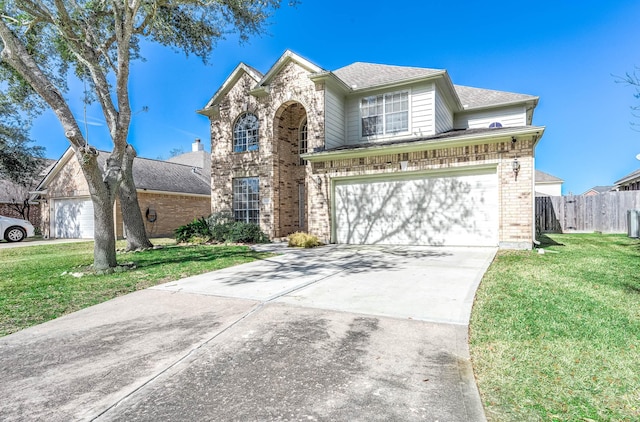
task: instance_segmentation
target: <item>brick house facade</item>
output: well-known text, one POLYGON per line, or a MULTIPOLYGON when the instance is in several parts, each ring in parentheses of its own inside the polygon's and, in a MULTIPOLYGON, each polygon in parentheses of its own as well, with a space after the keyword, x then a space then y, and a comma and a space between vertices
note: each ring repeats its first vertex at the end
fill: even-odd
MULTIPOLYGON (((133 169, 139 204, 149 237, 172 237, 176 228, 190 222, 195 218, 209 215, 211 211, 210 186, 208 173, 202 166, 210 166, 209 154, 201 150, 202 163, 196 166, 136 157, 133 169)), ((43 236, 53 238, 93 238, 93 210, 88 187, 76 156, 70 147, 38 187, 38 200, 41 205, 42 230, 43 236)), ((118 199, 114 205, 114 228, 118 238, 125 238, 122 215, 118 199)), ((109 152, 99 152, 99 165, 102 167, 109 152)))
POLYGON ((345 243, 460 245, 482 245, 509 248, 531 248, 534 238, 534 150, 545 128, 530 125, 538 97, 453 85, 446 71, 440 70, 357 63, 329 72, 288 50, 264 75, 246 64, 239 64, 200 113, 209 117, 211 123, 212 177, 212 211, 233 211, 237 219, 257 222, 271 238, 281 238, 296 231, 307 231, 320 237, 324 242, 345 243), (254 122, 245 128, 244 121, 254 122))

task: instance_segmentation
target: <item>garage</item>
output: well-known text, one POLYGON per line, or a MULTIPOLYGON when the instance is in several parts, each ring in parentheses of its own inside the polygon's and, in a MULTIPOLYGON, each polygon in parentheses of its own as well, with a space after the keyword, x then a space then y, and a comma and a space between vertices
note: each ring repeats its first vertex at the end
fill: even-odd
POLYGON ((334 216, 333 237, 337 243, 350 244, 433 245, 460 246, 498 246, 498 187, 495 167, 479 170, 464 171, 452 173, 410 174, 375 176, 334 180, 333 210, 334 216))
POLYGON ((94 237, 94 215, 93 204, 90 198, 77 198, 53 199, 53 214, 51 220, 53 226, 51 232, 54 238, 85 238, 90 239, 94 237))

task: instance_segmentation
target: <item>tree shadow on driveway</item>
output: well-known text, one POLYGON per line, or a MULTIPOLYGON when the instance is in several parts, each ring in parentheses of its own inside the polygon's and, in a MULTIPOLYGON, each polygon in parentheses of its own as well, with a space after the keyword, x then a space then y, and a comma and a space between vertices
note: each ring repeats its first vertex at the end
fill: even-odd
POLYGON ((228 285, 235 285, 258 282, 274 282, 299 278, 320 279, 340 272, 359 273, 373 273, 381 271, 396 271, 402 269, 410 261, 418 259, 434 259, 453 256, 451 252, 434 248, 416 248, 396 246, 360 246, 332 245, 324 247, 304 250, 293 250, 281 255, 248 264, 225 271, 215 273, 215 280, 228 285))

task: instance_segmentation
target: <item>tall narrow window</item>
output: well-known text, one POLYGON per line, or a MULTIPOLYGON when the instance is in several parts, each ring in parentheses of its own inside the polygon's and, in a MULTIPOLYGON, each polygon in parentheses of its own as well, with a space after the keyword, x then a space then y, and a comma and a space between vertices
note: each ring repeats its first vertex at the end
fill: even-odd
POLYGON ((237 152, 254 151, 258 150, 259 140, 259 120, 254 114, 248 113, 243 113, 235 123, 233 133, 233 151, 237 152))
MULTIPOLYGON (((302 122, 299 129, 299 154, 306 154, 308 146, 307 135, 307 119, 305 118, 302 122)), ((299 164, 302 165, 306 165, 306 160, 300 157, 299 164)))
POLYGON ((361 112, 362 132, 363 137, 369 136, 409 131, 409 109, 408 92, 404 91, 362 98, 360 108, 361 112))
POLYGON ((237 178, 233 179, 233 211, 235 221, 250 223, 259 224, 259 178, 255 177, 250 177, 248 178, 237 178))

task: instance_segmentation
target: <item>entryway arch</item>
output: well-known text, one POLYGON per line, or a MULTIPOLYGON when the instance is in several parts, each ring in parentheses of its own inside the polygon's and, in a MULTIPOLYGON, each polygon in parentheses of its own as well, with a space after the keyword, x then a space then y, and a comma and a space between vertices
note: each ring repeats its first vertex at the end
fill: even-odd
POLYGON ((273 143, 274 161, 274 230, 276 238, 281 238, 297 231, 306 231, 307 209, 307 188, 305 183, 306 162, 300 158, 300 154, 306 151, 308 132, 306 123, 307 119, 307 113, 305 107, 297 101, 287 101, 277 111, 274 118, 274 138, 273 143))

